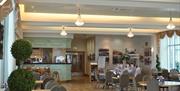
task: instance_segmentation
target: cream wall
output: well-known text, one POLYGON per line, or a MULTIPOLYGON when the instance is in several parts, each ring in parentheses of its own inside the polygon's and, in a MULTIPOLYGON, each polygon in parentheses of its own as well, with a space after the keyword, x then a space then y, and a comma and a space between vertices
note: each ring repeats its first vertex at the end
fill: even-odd
MULTIPOLYGON (((96 42, 93 44, 95 49, 96 61, 98 58, 98 52, 99 48, 106 48, 110 49, 110 63, 112 63, 112 51, 115 50, 119 50, 123 52, 125 48, 136 49, 137 53, 144 55, 144 50, 145 42, 148 42, 149 47, 153 47, 154 51, 152 55, 153 55, 152 62, 152 66, 150 67, 154 67, 155 65, 155 61, 156 39, 155 41, 156 37, 155 35, 135 35, 135 37, 133 38, 128 38, 127 36, 123 35, 96 35, 95 38, 96 39, 92 41, 96 42)), ((90 52, 93 50, 88 50, 89 46, 88 39, 76 38, 75 37, 72 41, 71 46, 72 50, 79 51, 84 51, 86 53, 90 52)), ((85 74, 88 74, 89 70, 89 63, 87 59, 87 54, 85 54, 85 74)), ((92 48, 92 44, 91 42, 91 46, 92 48)))
POLYGON ((72 50, 79 51, 86 51, 87 50, 86 45, 86 39, 76 38, 74 38, 71 43, 71 46, 72 50))
POLYGON ((96 60, 98 60, 98 54, 99 54, 98 50, 101 48, 105 48, 109 49, 110 53, 110 65, 112 62, 112 51, 115 50, 119 50, 123 52, 124 52, 125 48, 132 49, 136 49, 137 53, 144 55, 143 54, 144 50, 145 42, 148 42, 148 44, 151 48, 152 44, 152 39, 151 37, 153 36, 147 35, 149 36, 145 35, 135 35, 135 37, 131 38, 126 37, 128 36, 122 35, 98 35, 97 37, 96 35, 95 42, 95 50, 96 60))

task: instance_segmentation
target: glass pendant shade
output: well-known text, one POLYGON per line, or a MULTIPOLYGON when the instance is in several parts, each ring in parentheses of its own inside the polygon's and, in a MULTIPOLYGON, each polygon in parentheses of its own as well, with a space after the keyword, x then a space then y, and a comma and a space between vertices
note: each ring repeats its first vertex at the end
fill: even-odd
POLYGON ((75 23, 77 26, 83 26, 84 24, 84 22, 81 18, 80 14, 79 14, 77 19, 75 23))
POLYGON ((67 35, 66 31, 64 30, 62 30, 60 34, 60 35, 65 36, 67 35))
POLYGON ((130 39, 131 38, 135 36, 134 35, 130 27, 130 30, 127 35, 130 39))
POLYGON ((175 28, 175 24, 174 26, 173 22, 171 17, 168 24, 166 27, 168 29, 174 29, 175 28))
POLYGON ((62 30, 60 34, 62 36, 66 36, 67 34, 66 30, 65 32, 65 28, 66 27, 62 26, 62 30))

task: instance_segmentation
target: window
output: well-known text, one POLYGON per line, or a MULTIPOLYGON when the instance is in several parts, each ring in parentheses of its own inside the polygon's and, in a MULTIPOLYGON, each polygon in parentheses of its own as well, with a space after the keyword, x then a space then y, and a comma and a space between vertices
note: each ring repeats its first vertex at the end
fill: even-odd
MULTIPOLYGON (((169 70, 172 69, 177 69, 177 66, 180 65, 180 36, 178 36, 175 34, 174 33, 173 37, 169 38, 168 36, 167 38, 167 34, 163 39, 160 40, 160 57, 161 67, 169 70)), ((180 70, 179 67, 178 70, 180 70)))

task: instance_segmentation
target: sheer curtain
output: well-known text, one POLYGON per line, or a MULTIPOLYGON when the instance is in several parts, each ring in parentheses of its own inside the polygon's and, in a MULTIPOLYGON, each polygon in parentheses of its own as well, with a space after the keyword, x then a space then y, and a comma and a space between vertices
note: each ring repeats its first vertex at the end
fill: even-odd
POLYGON ((178 63, 180 67, 180 37, 175 34, 171 37, 167 37, 167 36, 166 34, 164 38, 160 40, 160 56, 161 68, 164 68, 169 70, 172 69, 177 69, 177 67, 178 63))

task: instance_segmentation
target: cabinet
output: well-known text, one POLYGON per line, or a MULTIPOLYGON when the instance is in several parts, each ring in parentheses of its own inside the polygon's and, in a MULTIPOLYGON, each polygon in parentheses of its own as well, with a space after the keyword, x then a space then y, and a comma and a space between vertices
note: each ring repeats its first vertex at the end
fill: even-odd
POLYGON ((60 76, 60 80, 62 81, 66 81, 71 80, 72 75, 71 70, 71 68, 72 64, 25 64, 22 66, 27 67, 33 67, 31 68, 41 67, 39 68, 49 67, 50 69, 51 74, 55 71, 57 71, 58 72, 60 76))
POLYGON ((71 64, 63 64, 61 65, 50 65, 51 71, 52 72, 57 71, 58 72, 60 76, 60 80, 62 81, 71 80, 71 64))

